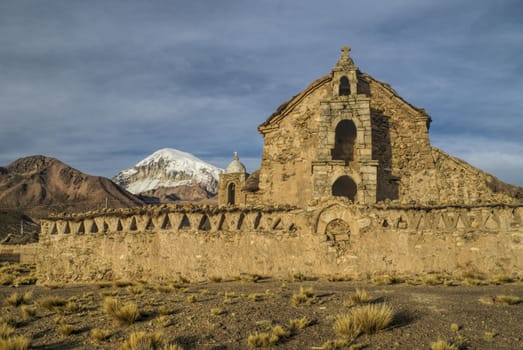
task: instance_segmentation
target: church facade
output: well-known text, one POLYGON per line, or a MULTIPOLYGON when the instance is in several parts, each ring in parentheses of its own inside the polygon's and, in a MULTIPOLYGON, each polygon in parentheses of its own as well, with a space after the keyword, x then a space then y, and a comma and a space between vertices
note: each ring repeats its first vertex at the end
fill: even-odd
POLYGON ((318 201, 329 199, 347 200, 355 204, 371 205, 379 202, 419 205, 475 204, 512 202, 516 196, 521 196, 521 189, 504 183, 474 167, 431 146, 429 138, 430 116, 421 108, 417 108, 402 98, 387 84, 379 81, 360 71, 350 56, 350 49, 344 46, 341 56, 330 73, 312 83, 304 90, 279 107, 258 129, 265 139, 260 169, 248 177, 244 167, 233 166, 239 162, 237 155, 220 180, 218 205, 254 206, 259 205, 288 205, 296 207, 310 206, 318 201))

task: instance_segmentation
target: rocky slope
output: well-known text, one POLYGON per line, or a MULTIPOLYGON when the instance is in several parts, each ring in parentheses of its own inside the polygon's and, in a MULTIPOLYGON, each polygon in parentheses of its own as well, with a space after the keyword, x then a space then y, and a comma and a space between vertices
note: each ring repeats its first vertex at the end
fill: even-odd
POLYGON ((149 203, 163 203, 181 200, 186 201, 200 201, 215 196, 217 192, 219 174, 222 170, 197 158, 191 154, 170 148, 166 148, 157 151, 136 164, 132 168, 124 170, 114 177, 113 181, 130 192, 139 196, 149 203))
POLYGON ((139 206, 144 205, 143 201, 118 186, 108 179, 102 177, 87 175, 53 158, 42 156, 32 156, 19 159, 5 167, 0 167, 0 210, 2 210, 2 220, 0 220, 0 239, 11 233, 13 221, 18 222, 20 217, 26 219, 27 223, 31 219, 35 222, 51 213, 68 212, 79 212, 103 208, 106 204, 113 208, 121 208, 139 206))

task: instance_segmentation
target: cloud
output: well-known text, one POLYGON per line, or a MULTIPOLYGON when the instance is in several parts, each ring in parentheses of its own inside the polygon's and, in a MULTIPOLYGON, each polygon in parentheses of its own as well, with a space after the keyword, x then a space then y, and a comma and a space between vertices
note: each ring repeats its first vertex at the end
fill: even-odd
MULTIPOLYGON (((339 47, 347 43, 353 47, 352 55, 362 70, 390 84, 413 105, 424 107, 433 119, 431 135, 436 140, 455 140, 453 144, 461 143, 461 135, 477 135, 489 140, 504 140, 522 146, 519 131, 523 126, 521 93, 523 89, 523 46, 522 6, 516 1, 481 3, 472 0, 428 2, 410 0, 332 1, 328 3, 274 0, 248 2, 237 0, 213 2, 162 1, 148 2, 139 1, 39 2, 7 0, 0 4, 0 164, 6 164, 21 156, 43 154, 57 157, 86 172, 111 176, 162 147, 173 147, 190 152, 222 167, 227 166, 233 151, 237 150, 250 171, 258 168, 262 150, 262 139, 256 129, 280 104, 302 90, 313 80, 328 73, 337 60, 339 47)), ((498 147, 500 155, 484 154, 478 158, 498 159, 509 155, 517 164, 517 154, 498 147)), ((503 175, 523 185, 514 168, 506 168, 503 175)), ((462 153, 467 158, 474 153, 462 153)))

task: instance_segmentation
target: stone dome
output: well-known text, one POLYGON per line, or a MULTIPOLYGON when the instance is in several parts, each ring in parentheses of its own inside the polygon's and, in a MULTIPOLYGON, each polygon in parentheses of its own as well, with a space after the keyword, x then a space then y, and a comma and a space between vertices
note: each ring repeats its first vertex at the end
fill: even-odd
POLYGON ((234 157, 232 162, 228 165, 226 169, 226 173, 246 173, 246 169, 243 163, 240 162, 239 159, 237 152, 234 152, 234 157))

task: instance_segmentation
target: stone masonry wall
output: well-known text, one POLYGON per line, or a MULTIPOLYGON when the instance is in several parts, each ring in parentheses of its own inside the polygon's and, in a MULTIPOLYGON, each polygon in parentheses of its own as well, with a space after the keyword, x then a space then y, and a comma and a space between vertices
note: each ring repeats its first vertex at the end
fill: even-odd
POLYGON ((506 205, 438 207, 405 207, 355 206, 341 201, 320 203, 306 210, 286 208, 258 209, 254 208, 166 207, 159 209, 148 208, 138 211, 94 213, 72 217, 55 217, 43 221, 36 266, 40 284, 49 281, 87 281, 129 279, 171 280, 180 275, 193 279, 202 279, 208 276, 234 277, 244 273, 283 277, 299 272, 312 276, 326 276, 330 275, 359 276, 380 273, 395 273, 420 274, 428 272, 456 272, 471 271, 488 274, 508 274, 523 275, 523 207, 506 205), (333 226, 342 227, 347 227, 343 236, 329 233, 333 226))

